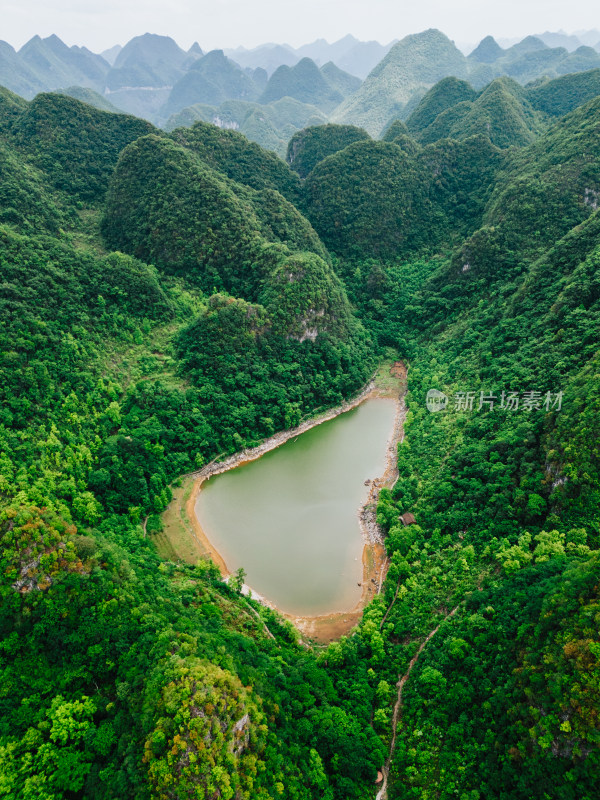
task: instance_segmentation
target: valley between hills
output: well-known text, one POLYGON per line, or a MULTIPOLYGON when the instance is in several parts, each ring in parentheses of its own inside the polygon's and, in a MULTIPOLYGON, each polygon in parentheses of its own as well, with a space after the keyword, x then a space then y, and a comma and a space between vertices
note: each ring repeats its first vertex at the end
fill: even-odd
MULTIPOLYGON (((593 45, 525 40, 503 48, 489 37, 466 56, 438 31, 425 31, 371 53, 360 75, 314 62, 262 67, 246 55, 187 53, 145 37, 109 57, 74 52, 98 77, 68 92, 68 58, 57 41, 36 40, 20 52, 1 49, 0 130, 0 797, 12 800, 208 800, 361 800, 378 797, 393 800, 595 800, 600 780, 600 354, 600 57, 593 45), (353 402, 378 370, 385 390, 398 378, 403 400, 390 473, 372 489, 369 524, 381 541, 366 576, 368 601, 341 625, 296 627, 290 618, 245 593, 243 566, 224 582, 216 555, 197 549, 186 525, 196 501, 183 476, 200 475, 218 460, 229 463, 353 402), (275 126, 275 139, 223 121, 223 95, 198 99, 197 88, 228 75, 250 90, 256 120, 282 105, 306 104, 304 73, 322 78, 317 115, 275 126), (153 85, 156 115, 135 105, 145 85, 153 85), (34 57, 45 51, 47 85, 35 83, 34 57), (447 400, 434 414, 426 400, 431 389, 447 400), (176 85, 183 105, 165 120, 176 85), (153 84, 157 61, 171 71, 153 84)), ((347 465, 362 465, 362 439, 341 436, 347 465)), ((333 421, 337 427, 366 409, 365 404, 333 421)), ((336 488, 323 480, 324 509, 336 488)), ((377 453, 384 464, 389 424, 377 453)), ((236 533, 252 545, 243 520, 236 533)))

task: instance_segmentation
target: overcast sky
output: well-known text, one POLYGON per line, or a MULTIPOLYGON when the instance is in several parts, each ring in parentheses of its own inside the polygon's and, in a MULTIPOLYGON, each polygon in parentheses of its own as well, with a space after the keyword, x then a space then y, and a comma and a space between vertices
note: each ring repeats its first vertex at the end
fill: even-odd
POLYGON ((332 42, 351 32, 361 40, 376 39, 383 43, 435 26, 457 42, 477 42, 489 33, 499 37, 520 37, 532 33, 563 29, 567 32, 600 27, 600 13, 598 0, 264 0, 0 0, 1 16, 0 37, 18 48, 36 33, 44 37, 54 32, 68 44, 81 44, 97 52, 118 43, 123 44, 134 36, 147 32, 170 35, 186 50, 196 39, 204 50, 242 45, 252 47, 268 41, 283 42, 296 46, 322 37, 332 42))

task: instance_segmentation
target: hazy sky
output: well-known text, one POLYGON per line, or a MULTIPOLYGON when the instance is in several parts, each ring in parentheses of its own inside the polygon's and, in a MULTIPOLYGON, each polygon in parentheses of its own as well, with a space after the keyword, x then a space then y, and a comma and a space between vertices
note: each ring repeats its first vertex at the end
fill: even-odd
POLYGON ((515 37, 537 32, 562 29, 572 31, 600 27, 600 13, 597 0, 264 0, 0 0, 1 22, 0 37, 18 48, 36 33, 44 37, 54 32, 68 44, 82 44, 97 52, 117 43, 123 44, 133 36, 146 32, 170 35, 186 50, 196 39, 204 50, 241 45, 249 47, 268 41, 285 42, 295 46, 321 38, 333 41, 350 32, 360 39, 376 39, 383 43, 435 26, 458 42, 476 42, 489 33, 499 37, 515 37))

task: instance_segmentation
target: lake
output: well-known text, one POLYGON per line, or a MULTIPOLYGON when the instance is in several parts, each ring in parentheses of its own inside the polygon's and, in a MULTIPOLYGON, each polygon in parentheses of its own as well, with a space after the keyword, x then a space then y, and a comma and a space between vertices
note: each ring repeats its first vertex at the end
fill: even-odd
POLYGON ((283 611, 299 617, 351 610, 361 598, 363 538, 359 526, 358 511, 367 500, 369 488, 364 481, 384 475, 387 443, 393 429, 397 403, 392 399, 372 398, 355 408, 313 428, 253 461, 205 480, 196 502, 196 515, 210 541, 223 557, 231 573, 243 566, 247 584, 283 611))

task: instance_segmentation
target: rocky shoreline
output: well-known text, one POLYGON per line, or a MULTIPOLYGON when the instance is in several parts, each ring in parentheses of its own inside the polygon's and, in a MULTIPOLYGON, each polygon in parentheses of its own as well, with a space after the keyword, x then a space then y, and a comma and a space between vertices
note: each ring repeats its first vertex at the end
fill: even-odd
POLYGON ((378 478, 368 482, 370 487, 368 499, 359 511, 359 516, 361 531, 366 542, 372 544, 379 543, 383 544, 384 538, 376 520, 376 512, 379 495, 382 488, 392 488, 398 478, 397 457, 397 448, 404 438, 404 422, 406 415, 406 407, 404 393, 403 391, 398 398, 393 430, 387 444, 386 467, 384 474, 378 478))
POLYGON ((228 457, 224 461, 212 462, 196 472, 188 474, 203 481, 214 475, 220 474, 238 466, 257 459, 266 453, 280 446, 295 437, 358 406, 376 392, 374 379, 372 379, 356 397, 316 417, 310 419, 291 429, 275 434, 256 447, 245 449, 228 457))

